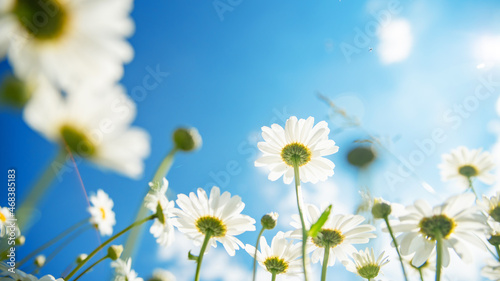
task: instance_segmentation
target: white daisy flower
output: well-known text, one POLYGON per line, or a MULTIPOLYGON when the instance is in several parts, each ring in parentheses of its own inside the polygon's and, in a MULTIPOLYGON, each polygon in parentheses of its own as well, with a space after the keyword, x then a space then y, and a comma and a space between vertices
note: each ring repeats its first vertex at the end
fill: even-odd
POLYGON ((183 194, 178 195, 176 202, 180 209, 175 209, 174 211, 178 218, 173 219, 174 225, 189 238, 195 241, 196 245, 201 245, 206 235, 210 235, 209 245, 216 247, 218 242, 222 243, 229 255, 234 256, 235 250, 244 247, 243 243, 234 237, 246 231, 255 231, 255 220, 247 215, 240 214, 245 205, 239 196, 233 196, 227 191, 220 195, 220 188, 214 186, 211 191, 209 199, 204 189, 198 188, 197 195, 192 192, 187 196, 183 194))
MULTIPOLYGON (((303 273, 301 255, 301 242, 295 244, 290 240, 288 235, 280 231, 272 240, 271 246, 268 245, 265 236, 260 236, 260 247, 261 251, 257 251, 256 257, 259 264, 271 274, 297 275, 303 273)), ((256 250, 254 246, 247 244, 244 248, 253 258, 256 250)))
POLYGON ((114 281, 143 281, 143 278, 137 277, 137 273, 131 268, 132 259, 130 258, 129 258, 125 261, 121 259, 117 259, 116 261, 111 262, 111 267, 116 269, 115 270, 115 274, 114 281))
POLYGON ((259 167, 263 166, 267 166, 270 171, 268 178, 273 182, 283 176, 283 180, 287 184, 291 183, 294 178, 294 164, 299 165, 299 172, 301 181, 315 183, 319 181, 323 181, 334 174, 334 163, 323 157, 337 152, 338 148, 333 140, 328 140, 328 135, 330 131, 326 122, 322 121, 315 125, 313 117, 298 120, 294 115, 287 120, 284 130, 281 126, 274 124, 270 128, 265 126, 262 129, 262 136, 265 141, 257 143, 259 148, 264 155, 255 161, 255 166, 259 167))
MULTIPOLYGON (((353 215, 331 214, 323 226, 317 237, 313 238, 309 237, 307 243, 307 249, 312 252, 311 261, 314 263, 321 262, 322 265, 325 252, 325 248, 329 247, 329 253, 328 266, 333 266, 338 258, 339 261, 347 260, 356 250, 352 244, 361 244, 368 243, 370 238, 376 238, 375 234, 370 232, 376 230, 374 226, 367 224, 360 224, 366 219, 362 216, 358 215, 353 215)), ((322 213, 316 206, 309 204, 304 211, 305 224, 307 229, 318 220, 322 213)), ((302 229, 300 219, 298 215, 292 215, 294 221, 290 224, 297 229, 291 233, 293 238, 302 239, 302 229)))
POLYGON ((496 260, 492 259, 488 259, 487 261, 486 259, 486 265, 482 268, 481 273, 482 276, 487 278, 490 280, 500 281, 500 263, 496 260))
POLYGON ((51 275, 46 275, 39 279, 35 276, 30 274, 28 274, 18 269, 17 268, 13 270, 13 272, 9 270, 11 266, 9 266, 3 262, 0 262, 0 279, 2 280, 25 281, 64 281, 62 277, 57 279, 55 278, 51 275))
POLYGON ((161 269, 155 269, 153 273, 153 276, 147 281, 176 281, 176 277, 169 271, 161 269))
POLYGON ((174 241, 174 230, 171 219, 173 213, 175 202, 167 200, 166 194, 168 187, 168 182, 164 177, 162 183, 149 183, 150 189, 144 200, 146 208, 152 211, 158 215, 150 229, 151 234, 157 239, 157 243, 163 246, 168 246, 174 241))
POLYGON ((477 179, 486 184, 492 184, 494 181, 494 175, 489 173, 494 167, 494 162, 490 152, 483 152, 482 149, 476 149, 470 150, 463 146, 461 146, 453 150, 452 150, 450 154, 446 154, 442 155, 443 162, 439 165, 442 181, 457 180, 465 187, 469 186, 469 180, 477 179))
POLYGON ((88 207, 89 214, 91 214, 90 223, 96 226, 102 236, 110 236, 113 232, 113 227, 116 223, 115 214, 112 209, 114 205, 113 201, 103 190, 99 189, 96 195, 90 196, 89 200, 92 206, 88 207))
POLYGON ((448 266, 450 259, 449 248, 453 249, 461 259, 467 262, 471 261, 472 255, 465 244, 468 242, 484 248, 484 246, 479 237, 484 234, 485 224, 485 220, 483 215, 479 213, 477 207, 473 205, 476 197, 472 194, 468 193, 449 198, 444 204, 431 208, 428 203, 423 200, 417 200, 414 205, 409 206, 405 209, 409 214, 399 217, 400 222, 392 227, 395 232, 404 232, 397 239, 400 246, 402 255, 410 255, 415 253, 412 260, 412 264, 418 267, 425 263, 430 257, 436 247, 437 234, 442 237, 443 251, 442 260, 444 268, 448 266))
POLYGON ((11 218, 11 213, 9 209, 10 208, 4 207, 2 208, 0 208, 0 237, 3 238, 7 233, 8 220, 12 219, 11 218))
POLYGON ((125 95, 123 87, 117 86, 97 92, 82 89, 64 97, 47 83, 40 83, 39 91, 28 104, 24 111, 24 119, 28 125, 48 139, 70 149, 73 153, 84 157, 101 166, 107 167, 131 177, 137 178, 142 174, 144 167, 143 159, 148 156, 150 151, 149 136, 145 130, 135 127, 129 127, 135 116, 136 112, 135 104, 125 95))
POLYGON ((483 196, 482 200, 477 200, 477 204, 482 210, 482 211, 490 217, 497 222, 500 222, 500 192, 496 192, 498 193, 494 196, 488 197, 484 195, 483 196))
POLYGON ((435 277, 436 267, 436 256, 434 252, 432 252, 428 260, 418 267, 412 264, 412 259, 404 258, 404 261, 407 266, 405 267, 407 270, 409 276, 418 276, 421 274, 424 279, 424 280, 431 279, 435 277))
POLYGON ((96 1, 74 0, 46 0, 42 1, 20 0, 3 0, 0 4, 0 57, 7 56, 17 75, 25 79, 34 76, 42 75, 48 78, 54 86, 65 90, 76 89, 91 81, 93 85, 100 85, 111 84, 120 80, 123 75, 123 64, 129 62, 133 57, 133 49, 125 39, 133 33, 134 25, 130 15, 134 2, 130 0, 108 0, 96 1))
POLYGON ((380 272, 381 267, 389 262, 388 256, 384 256, 384 251, 376 258, 374 254, 373 248, 370 249, 366 248, 365 251, 361 250, 358 252, 353 253, 354 261, 348 260, 343 262, 343 263, 347 270, 359 275, 363 278, 370 280, 378 276, 380 272))

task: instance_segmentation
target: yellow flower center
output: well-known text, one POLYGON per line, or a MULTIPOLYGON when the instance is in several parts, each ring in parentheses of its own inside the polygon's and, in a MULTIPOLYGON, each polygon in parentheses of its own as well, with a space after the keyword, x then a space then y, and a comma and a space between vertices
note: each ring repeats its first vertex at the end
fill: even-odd
POLYGON ((199 232, 206 235, 208 232, 213 237, 224 237, 227 231, 227 227, 226 226, 220 219, 213 216, 204 216, 199 218, 198 219, 195 224, 199 232))
POLYGON ((106 213, 103 207, 100 207, 99 209, 101 213, 101 216, 103 220, 106 218, 106 213))
POLYGON ((292 167, 296 165, 300 167, 308 163, 311 159, 312 154, 310 150, 304 145, 301 143, 295 142, 287 145, 282 149, 281 153, 281 157, 284 162, 288 165, 292 167))
POLYGON ((284 259, 277 257, 272 256, 274 257, 268 257, 264 262, 264 264, 268 272, 276 274, 286 273, 286 272, 288 268, 288 264, 284 259))
POLYGON ((68 13, 58 0, 16 0, 14 5, 13 12, 16 16, 19 22, 25 29, 28 33, 38 40, 49 40, 59 38, 64 32, 68 18, 68 13))
POLYGON ((327 229, 323 229, 319 232, 318 236, 312 239, 313 242, 317 247, 326 248, 324 247, 333 248, 342 243, 344 239, 344 237, 340 231, 338 230, 327 229))
POLYGON ((436 240, 438 233, 442 238, 447 239, 452 232, 456 226, 456 224, 454 220, 444 215, 435 215, 431 217, 426 217, 421 220, 419 224, 420 232, 428 239, 432 240, 436 240))
POLYGON ((4 214, 0 212, 0 220, 3 224, 4 223, 8 220, 7 219, 4 214))
POLYGON ((468 178, 470 178, 478 175, 479 173, 477 168, 471 165, 464 165, 460 167, 459 168, 459 174, 460 174, 468 178))

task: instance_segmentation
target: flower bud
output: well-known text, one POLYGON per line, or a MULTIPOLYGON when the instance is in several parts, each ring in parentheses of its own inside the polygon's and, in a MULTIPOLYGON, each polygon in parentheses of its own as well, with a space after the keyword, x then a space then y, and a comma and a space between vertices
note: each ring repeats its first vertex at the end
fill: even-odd
POLYGON ((376 156, 372 148, 367 146, 359 146, 352 149, 348 152, 347 159, 350 164, 356 167, 360 168, 364 168, 368 166, 374 161, 376 156))
POLYGON ((79 255, 76 260, 76 263, 79 264, 84 261, 87 257, 88 255, 83 253, 79 255))
POLYGON ((0 86, 0 103, 8 105, 20 109, 24 107, 24 105, 28 102, 31 97, 31 90, 29 86, 23 81, 19 79, 13 75, 9 75, 5 77, 0 86))
POLYGON ((21 236, 17 237, 15 241, 15 245, 19 246, 23 246, 25 244, 25 240, 26 240, 25 236, 21 236))
POLYGON ((374 218, 377 219, 382 219, 386 218, 391 214, 392 210, 390 203, 383 200, 379 198, 378 198, 374 200, 374 203, 371 211, 374 218))
POLYGON ((271 212, 271 213, 264 215, 261 219, 261 224, 265 230, 266 229, 270 230, 274 228, 275 228, 276 224, 277 224, 278 214, 274 212, 271 212))
POLYGON ((176 148, 186 152, 195 150, 201 147, 202 143, 202 139, 196 128, 179 128, 174 131, 173 136, 173 140, 176 148))
POLYGON ((44 266, 46 261, 46 257, 43 255, 39 255, 35 258, 34 262, 37 267, 42 267, 44 266))
POLYGON ((108 248, 108 257, 113 260, 115 260, 119 259, 123 251, 123 246, 121 245, 113 245, 108 248))

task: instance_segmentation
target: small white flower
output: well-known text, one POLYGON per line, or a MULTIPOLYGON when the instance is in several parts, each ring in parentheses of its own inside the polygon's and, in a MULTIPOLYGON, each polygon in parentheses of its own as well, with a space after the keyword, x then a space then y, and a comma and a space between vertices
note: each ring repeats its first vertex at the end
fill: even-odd
MULTIPOLYGON (((302 265, 301 252, 302 243, 293 244, 293 241, 287 239, 288 235, 280 231, 272 240, 271 246, 268 245, 264 236, 260 236, 260 247, 261 251, 257 251, 257 256, 256 256, 258 263, 270 273, 289 275, 295 275, 303 273, 302 265)), ((247 253, 254 257, 255 251, 255 247, 248 244, 244 247, 247 253)))
POLYGON ((481 275, 491 280, 499 281, 500 279, 500 263, 496 260, 492 259, 488 259, 487 261, 486 259, 486 265, 482 268, 481 273, 481 275))
POLYGON ((361 250, 358 252, 353 253, 354 262, 350 260, 342 261, 347 270, 359 275, 360 276, 369 280, 374 278, 379 275, 381 267, 388 263, 389 261, 387 256, 384 257, 384 251, 376 258, 374 254, 373 248, 370 249, 366 248, 365 251, 361 250))
POLYGON ((494 176, 489 173, 494 167, 494 162, 490 152, 483 152, 482 149, 476 149, 470 150, 463 146, 461 146, 453 150, 452 150, 450 154, 446 154, 442 155, 442 162, 439 166, 441 173, 441 177, 443 181, 458 180, 461 185, 465 187, 469 187, 469 179, 471 180, 476 178, 486 184, 492 184, 494 181, 494 176))
POLYGON ((115 270, 115 274, 114 281, 143 281, 143 278, 137 277, 137 273, 132 269, 131 268, 132 259, 128 258, 126 261, 119 259, 115 261, 111 262, 111 267, 116 269, 115 270))
POLYGON ((93 195, 89 198, 91 205, 88 209, 89 213, 91 214, 90 223, 96 226, 102 236, 110 236, 113 232, 113 227, 116 223, 115 214, 112 209, 114 205, 113 201, 103 190, 99 189, 96 195, 93 195))
POLYGON ((144 199, 146 208, 147 208, 160 216, 155 219, 150 229, 150 233, 157 239, 157 243, 163 246, 171 245, 174 239, 174 230, 171 219, 173 213, 175 202, 167 200, 166 194, 168 187, 168 182, 164 177, 161 183, 149 183, 150 186, 150 190, 144 199))
POLYGON ((161 269, 155 269, 153 273, 153 276, 147 281, 176 281, 176 277, 169 271, 161 269))
POLYGON ((496 192, 498 193, 494 196, 488 198, 487 196, 483 195, 483 196, 482 200, 477 200, 477 204, 482 210, 482 211, 490 217, 497 222, 500 222, 500 192, 496 192))
POLYGON ((129 62, 133 57, 133 50, 125 38, 131 35, 134 29, 134 24, 129 15, 134 2, 130 0, 104 0, 95 2, 82 0, 50 0, 42 1, 20 0, 3 0, 0 5, 0 58, 7 56, 17 75, 24 78, 41 75, 45 76, 57 87, 66 90, 77 88, 90 81, 94 85, 111 84, 120 80, 123 74, 123 63, 129 62))
POLYGON ((480 247, 484 247, 479 237, 484 234, 485 226, 485 219, 483 215, 479 213, 477 207, 473 205, 476 197, 472 194, 471 193, 450 197, 444 204, 431 208, 429 204, 423 200, 417 200, 414 205, 406 207, 407 215, 399 217, 400 222, 392 227, 395 232, 404 232, 397 239, 400 245, 401 250, 401 254, 406 255, 415 254, 412 260, 412 264, 418 267, 425 263, 436 249, 436 241, 437 235, 442 236, 443 248, 443 254, 442 259, 444 268, 449 265, 450 258, 449 249, 453 249, 461 259, 467 262, 471 261, 472 255, 467 248, 466 243, 473 243, 480 247))
POLYGON ((277 124, 273 124, 270 128, 266 126, 262 127, 262 136, 265 141, 257 143, 259 148, 264 155, 255 161, 255 166, 259 167, 263 166, 267 166, 270 171, 268 178, 273 182, 283 176, 284 183, 289 184, 294 178, 294 164, 299 165, 299 172, 301 181, 315 183, 319 181, 323 181, 334 174, 334 163, 323 157, 337 152, 338 148, 333 140, 328 140, 328 135, 330 131, 326 122, 322 121, 315 125, 313 117, 298 120, 294 115, 287 120, 284 129, 277 124))
POLYGON ((11 213, 8 207, 3 207, 1 208, 0 209, 0 237, 3 238, 7 233, 7 224, 11 217, 11 213))
POLYGON ((63 149, 68 149, 74 154, 88 159, 98 165, 109 168, 131 177, 136 178, 142 174, 144 167, 143 159, 148 156, 150 151, 149 136, 145 130, 130 126, 136 114, 135 104, 127 97, 122 87, 116 86, 96 91, 83 88, 64 97, 47 83, 41 82, 37 88, 40 92, 33 97, 24 110, 24 119, 31 128, 37 131, 49 140, 60 144, 63 149))
POLYGON ((189 238, 195 241, 196 245, 201 245, 207 233, 211 235, 209 245, 216 247, 218 242, 222 243, 229 255, 233 256, 239 247, 244 247, 243 243, 234 237, 246 231, 255 231, 255 220, 247 215, 240 214, 245 205, 239 196, 233 196, 227 191, 220 195, 220 188, 214 186, 211 191, 209 199, 204 189, 198 188, 197 195, 192 192, 187 196, 183 194, 178 195, 176 202, 180 209, 174 210, 178 218, 173 219, 175 226, 189 238))
MULTIPOLYGON (((368 243, 370 238, 376 238, 375 234, 371 233, 376 228, 368 224, 360 224, 366 219, 362 216, 358 215, 353 215, 331 214, 316 238, 309 237, 307 243, 307 248, 313 252, 310 260, 314 263, 321 262, 322 265, 326 246, 328 246, 330 251, 329 255, 328 266, 333 266, 338 258, 339 261, 347 260, 356 250, 352 244, 361 244, 368 243)), ((304 211, 304 215, 305 225, 307 229, 318 220, 322 213, 316 206, 309 204, 304 211)), ((298 215, 292 215, 294 221, 290 224, 297 229, 291 233, 293 238, 302 239, 302 229, 300 219, 298 215)))

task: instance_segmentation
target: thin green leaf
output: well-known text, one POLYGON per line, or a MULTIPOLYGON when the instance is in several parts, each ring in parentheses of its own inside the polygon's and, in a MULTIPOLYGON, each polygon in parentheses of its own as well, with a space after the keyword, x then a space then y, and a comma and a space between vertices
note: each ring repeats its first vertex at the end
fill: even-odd
POLYGON ((308 232, 308 236, 313 238, 317 237, 318 234, 321 230, 323 226, 326 222, 331 212, 332 206, 333 205, 329 205, 321 215, 317 221, 313 224, 308 232))
POLYGON ((197 262, 199 257, 190 253, 192 252, 190 250, 188 253, 188 259, 191 260, 195 261, 197 262))

